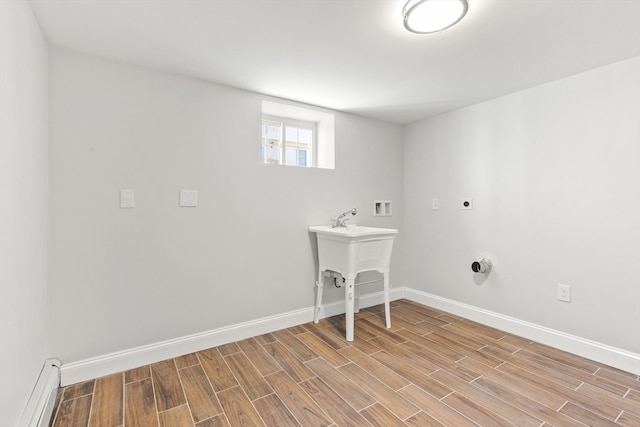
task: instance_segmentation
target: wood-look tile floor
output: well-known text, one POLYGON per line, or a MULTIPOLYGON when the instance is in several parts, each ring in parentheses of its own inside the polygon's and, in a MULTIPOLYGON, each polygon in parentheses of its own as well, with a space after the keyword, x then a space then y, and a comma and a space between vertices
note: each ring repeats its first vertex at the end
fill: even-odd
POLYGON ((405 300, 392 302, 392 329, 384 329, 383 307, 379 306, 361 311, 356 318, 354 343, 344 341, 344 316, 338 316, 225 345, 60 389, 56 412, 52 421, 54 427, 183 426, 211 427, 226 426, 506 426, 640 426, 640 382, 637 376, 434 309, 405 300))

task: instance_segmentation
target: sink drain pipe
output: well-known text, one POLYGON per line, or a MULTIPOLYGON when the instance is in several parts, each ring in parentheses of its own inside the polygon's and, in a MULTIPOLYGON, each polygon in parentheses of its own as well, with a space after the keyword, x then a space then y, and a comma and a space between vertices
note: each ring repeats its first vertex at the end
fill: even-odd
MULTIPOLYGON (((345 280, 339 272, 337 272, 330 270, 324 270, 324 276, 333 279, 334 286, 337 288, 341 288, 343 284, 337 284, 340 282, 344 284, 345 280)), ((354 285, 358 286, 367 284, 376 283, 380 283, 384 281, 383 279, 376 279, 363 282, 355 282, 354 285)), ((357 276, 356 279, 357 281, 357 276)))

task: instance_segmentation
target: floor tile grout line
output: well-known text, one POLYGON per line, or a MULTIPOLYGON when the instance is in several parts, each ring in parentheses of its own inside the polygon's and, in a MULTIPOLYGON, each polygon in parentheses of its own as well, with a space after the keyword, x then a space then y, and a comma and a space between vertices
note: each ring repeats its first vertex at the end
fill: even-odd
POLYGON ((89 412, 87 416, 87 424, 86 422, 87 427, 90 427, 91 421, 91 416, 93 411, 95 394, 96 390, 97 378, 95 381, 94 379, 92 393, 90 393, 91 397, 91 403, 89 407, 89 412))
MULTIPOLYGON (((217 401, 221 408, 222 408, 222 406, 217 396, 217 393, 215 389, 211 380, 205 370, 200 357, 200 352, 196 352, 196 357, 199 363, 198 363, 201 368, 208 383, 212 390, 217 401)), ((224 414, 224 409, 223 412, 224 414)))
MULTIPOLYGON (((245 396, 260 419, 266 427, 266 423, 260 412, 257 409, 254 404, 255 399, 253 400, 251 399, 239 380, 234 371, 230 366, 225 356, 218 350, 218 352, 220 355, 230 373, 232 374, 237 384, 233 387, 228 388, 225 390, 229 390, 235 387, 239 387, 239 388, 245 396)), ((256 367, 256 371, 264 378, 257 368, 256 367)), ((244 355, 244 352, 240 348, 240 352, 244 355)), ((224 410, 225 415, 227 416, 227 420, 230 422, 226 413, 224 410)), ((251 362, 249 358, 245 355, 246 358, 251 362)), ((217 399, 219 399, 216 394, 217 399)), ((265 396, 261 396, 260 398, 265 396)), ((233 353, 236 354, 238 353, 233 353)))
MULTIPOLYGON (((190 416, 194 427, 196 423, 193 414, 189 400, 187 396, 186 390, 184 386, 184 382, 181 375, 180 374, 180 369, 178 369, 176 358, 172 359, 178 378, 183 394, 184 399, 190 416)), ((179 405, 175 407, 179 407, 184 405, 179 405)))
MULTIPOLYGON (((260 419, 265 427, 267 426, 267 422, 266 421, 263 417, 261 412, 257 409, 254 403, 255 400, 257 400, 257 399, 251 400, 246 393, 243 388, 243 391, 247 397, 256 414, 257 414, 260 419)), ((242 386, 240 386, 241 388, 242 390, 242 386)))
MULTIPOLYGON (((576 390, 585 382, 578 376, 573 373, 567 372, 563 372, 559 370, 553 369, 553 371, 559 374, 564 375, 582 383, 575 388, 576 389, 572 389, 564 384, 564 386, 552 378, 545 378, 551 382, 560 385, 570 390, 576 390)), ((546 371, 547 367, 538 363, 534 360, 535 361, 529 361, 530 369, 534 368, 538 368, 542 369, 546 371)), ((556 362, 554 362, 558 364, 563 366, 561 367, 568 368, 580 371, 572 367, 561 362, 556 362)), ((533 373, 532 371, 523 367, 519 367, 529 373, 533 373)), ((608 380, 615 384, 623 387, 625 386, 614 381, 608 380)), ((608 391, 604 389, 593 384, 589 384, 602 390, 608 391)), ((553 359, 546 358, 544 355, 539 355, 542 357, 553 361, 553 359)))
MULTIPOLYGON (((201 360, 199 352, 194 352, 195 356, 198 361, 198 363, 191 366, 190 367, 196 366, 200 366, 204 375, 204 377, 211 388, 213 395, 218 403, 218 404, 222 410, 222 414, 224 414, 227 419, 226 414, 218 397, 215 389, 208 375, 205 370, 201 360)), ((208 418, 213 418, 220 415, 220 413, 208 418)), ((205 420, 201 420, 201 422, 205 420)), ((194 422, 195 425, 195 419, 194 422)), ((193 419, 193 414, 192 417, 193 419)), ((191 412, 191 408, 190 409, 191 412)))
MULTIPOLYGON (((502 362, 499 366, 495 368, 497 370, 501 367, 507 365, 523 371, 531 375, 534 375, 539 376, 538 374, 529 370, 524 367, 515 365, 506 361, 502 362)), ((561 384, 555 381, 551 378, 545 378, 547 377, 543 378, 548 382, 555 385, 560 387, 564 390, 569 391, 573 391, 575 392, 576 390, 561 384)))
POLYGON ((625 411, 623 410, 622 409, 616 418, 615 418, 614 422, 616 422, 616 424, 625 411))
POLYGON ((407 417, 403 419, 400 419, 404 422, 405 422, 411 418, 415 416, 421 412, 423 412, 423 410, 417 407, 418 411, 407 417))
MULTIPOLYGON (((276 390, 274 393, 278 398, 287 410, 292 417, 296 420, 300 426, 304 426, 304 423, 300 420, 298 418, 294 412, 286 403, 286 402, 281 399, 276 390)), ((334 425, 333 419, 326 414, 326 410, 322 408, 320 408, 325 414, 332 423, 331 425, 334 425)), ((277 372, 281 372, 285 375, 289 375, 283 368, 281 371, 277 371, 277 372)), ((297 386, 299 386, 302 381, 300 382, 295 382, 295 379, 294 381, 297 386)), ((319 377, 315 376, 309 379, 317 378, 319 377)), ((292 380, 294 379, 290 377, 292 380)))
MULTIPOLYGON (((254 399, 250 399, 249 397, 249 401, 253 403, 254 402, 261 399, 274 395, 278 396, 277 395, 276 391, 272 391, 272 392, 263 396, 260 396, 254 399)), ((276 371, 279 372, 285 372, 283 371, 276 371)))
MULTIPOLYGON (((337 395, 348 405, 357 412, 360 412, 356 408, 344 399, 337 390, 336 390, 324 380, 316 373, 315 379, 316 378, 321 381, 330 389, 337 395)), ((337 374, 355 386, 355 388, 360 389, 360 387, 349 378, 340 372, 337 367, 331 366, 337 374)), ((368 393, 363 391, 365 393, 373 399, 374 401, 379 403, 377 399, 376 399, 368 393)), ((324 358, 322 358, 324 362, 330 365, 324 358)))
MULTIPOLYGON (((154 379, 153 369, 151 369, 151 365, 149 365, 151 383, 151 387, 153 392, 154 400, 154 404, 155 408, 157 425, 160 426, 160 420, 158 404, 158 400, 156 394, 155 380, 154 379)), ((126 425, 126 420, 125 423, 126 425)))
POLYGON ((463 417, 467 419, 473 423, 481 427, 482 427, 479 423, 472 419, 468 416, 457 409, 453 407, 446 402, 443 401, 443 399, 455 393, 455 391, 453 391, 453 392, 446 396, 441 399, 439 399, 441 403, 442 403, 452 410, 454 411, 463 417))
POLYGON ((121 403, 121 418, 122 422, 121 426, 124 427, 125 421, 125 394, 126 386, 125 379, 126 381, 125 375, 125 371, 121 372, 121 388, 122 392, 121 403))
MULTIPOLYGON (((320 381, 327 387, 333 391, 337 395, 348 405, 357 412, 359 412, 351 405, 332 387, 328 384, 320 377, 317 375, 312 378, 307 379, 297 384, 300 385, 304 382, 307 382, 316 379, 320 381)), ((331 416, 327 410, 327 409, 322 407, 318 401, 305 390, 303 388, 303 392, 313 400, 316 404, 323 412, 332 423, 333 424, 337 424, 331 416)))
MULTIPOLYGON (((534 396, 528 396, 520 391, 515 390, 511 390, 511 392, 535 403, 535 404, 554 412, 558 412, 559 411, 550 406, 542 402, 534 396)), ((515 408, 520 409, 524 412, 534 417, 538 417, 536 411, 532 411, 527 408, 515 408)), ((479 379, 482 378, 491 382, 496 380, 485 375, 481 375, 475 379, 471 382, 474 383, 479 379)), ((489 393, 490 396, 493 396, 503 401, 508 404, 508 402, 498 393, 489 393)), ((511 375, 507 373, 503 373, 510 379, 511 375)), ((545 424, 545 420, 543 418, 541 426, 545 424)), ((498 381, 498 385, 502 382, 498 381)))
POLYGON ((122 419, 122 426, 120 427, 126 427, 127 422, 126 421, 126 417, 127 409, 126 405, 127 395, 127 388, 126 375, 126 371, 123 371, 123 383, 122 404, 122 412, 123 410, 122 419))
MULTIPOLYGON (((184 403, 179 405, 163 410, 165 411, 159 411, 158 414, 163 414, 174 410, 177 408, 179 408, 185 406, 189 406, 189 404, 188 403, 184 403)), ((195 422, 194 423, 195 425, 195 422)))
MULTIPOLYGON (((443 400, 452 395, 456 393, 461 394, 455 390, 453 390, 438 400, 441 402, 445 403, 447 402, 443 402, 443 400)), ((421 388, 421 390, 425 391, 425 392, 427 391, 421 388)))
POLYGON ((556 412, 561 413, 560 411, 561 411, 563 407, 567 405, 569 402, 567 399, 556 411, 556 412))

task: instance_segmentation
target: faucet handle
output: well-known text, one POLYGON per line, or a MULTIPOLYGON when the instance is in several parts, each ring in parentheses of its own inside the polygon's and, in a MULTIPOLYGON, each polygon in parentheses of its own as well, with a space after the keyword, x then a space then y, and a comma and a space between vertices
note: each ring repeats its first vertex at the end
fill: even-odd
POLYGON ((341 218, 337 219, 331 219, 332 223, 331 227, 333 228, 346 227, 346 226, 344 223, 350 219, 347 218, 341 218))

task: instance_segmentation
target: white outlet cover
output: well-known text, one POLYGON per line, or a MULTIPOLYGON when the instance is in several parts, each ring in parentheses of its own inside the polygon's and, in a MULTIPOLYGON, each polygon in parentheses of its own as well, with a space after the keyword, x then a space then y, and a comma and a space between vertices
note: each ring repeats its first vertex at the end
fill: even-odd
POLYGON ((559 301, 567 302, 571 302, 571 289, 570 285, 560 284, 558 284, 558 288, 557 290, 558 294, 557 297, 559 301))
POLYGON ((121 189, 120 192, 120 208, 134 208, 135 206, 135 195, 134 190, 130 189, 121 189))
POLYGON ((431 206, 432 210, 439 210, 439 199, 437 198, 432 198, 432 201, 431 206))
POLYGON ((198 207, 198 190, 180 190, 180 196, 179 207, 198 207))

